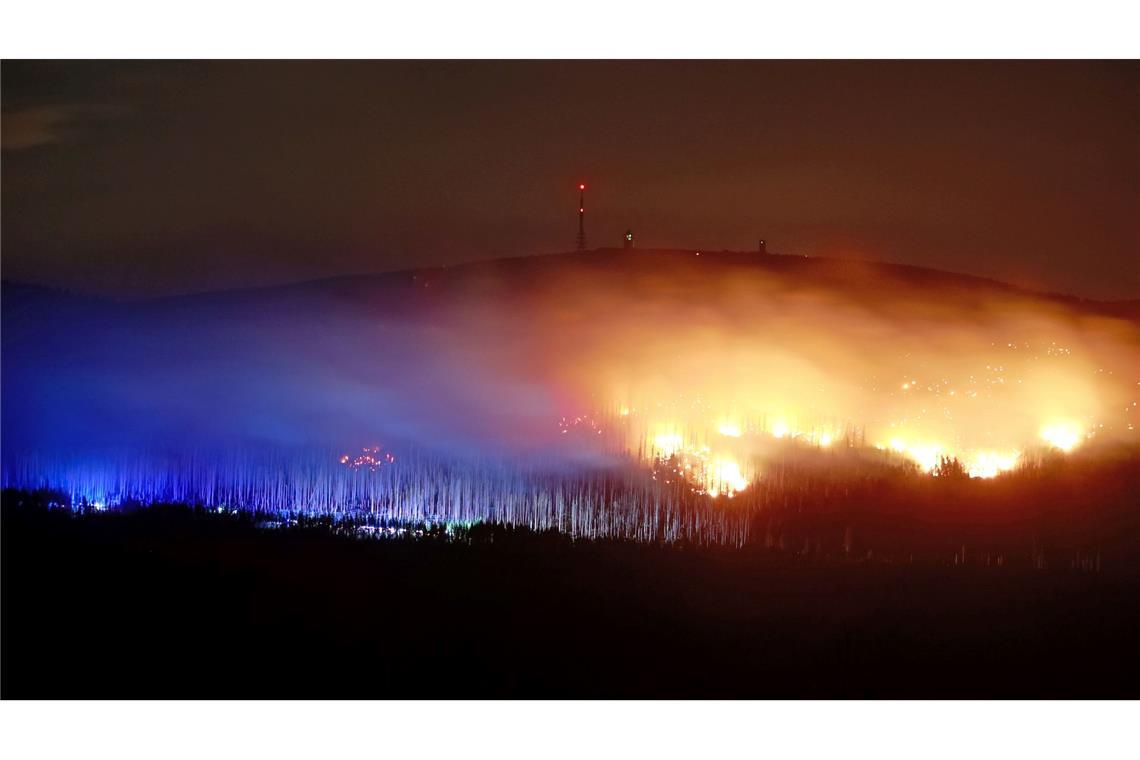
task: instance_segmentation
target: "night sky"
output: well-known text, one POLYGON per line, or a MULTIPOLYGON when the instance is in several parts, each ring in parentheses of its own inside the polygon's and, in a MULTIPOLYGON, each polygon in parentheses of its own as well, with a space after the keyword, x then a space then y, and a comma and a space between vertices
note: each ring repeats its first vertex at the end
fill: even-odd
POLYGON ((1140 298, 1140 66, 1135 62, 16 62, 3 63, 3 277, 128 299, 573 249, 576 228, 576 183, 587 181, 589 246, 618 246, 625 227, 633 227, 641 246, 752 250, 761 235, 775 252, 864 257, 991 276, 1035 287, 1099 298, 1140 298))

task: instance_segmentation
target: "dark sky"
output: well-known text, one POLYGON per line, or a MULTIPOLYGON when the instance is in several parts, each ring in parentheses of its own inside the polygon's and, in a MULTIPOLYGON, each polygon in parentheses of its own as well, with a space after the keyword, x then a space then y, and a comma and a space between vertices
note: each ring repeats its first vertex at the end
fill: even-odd
POLYGON ((3 62, 3 276, 129 298, 572 249, 576 228, 576 182, 589 182, 587 227, 591 246, 618 245, 628 225, 643 246, 751 249, 762 234, 775 252, 859 256, 979 274, 1091 297, 1140 298, 1140 64, 1127 62, 3 62))

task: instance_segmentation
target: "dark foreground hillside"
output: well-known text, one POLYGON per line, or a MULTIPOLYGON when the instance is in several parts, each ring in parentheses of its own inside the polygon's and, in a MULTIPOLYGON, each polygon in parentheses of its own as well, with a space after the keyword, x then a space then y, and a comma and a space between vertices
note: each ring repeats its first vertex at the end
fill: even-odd
POLYGON ((7 504, 3 510, 3 697, 772 697, 1140 697, 1140 580, 1131 574, 807 560, 765 550, 714 550, 580 543, 524 532, 486 531, 469 545, 430 540, 359 541, 314 531, 259 531, 248 521, 170 508, 82 518, 7 504))

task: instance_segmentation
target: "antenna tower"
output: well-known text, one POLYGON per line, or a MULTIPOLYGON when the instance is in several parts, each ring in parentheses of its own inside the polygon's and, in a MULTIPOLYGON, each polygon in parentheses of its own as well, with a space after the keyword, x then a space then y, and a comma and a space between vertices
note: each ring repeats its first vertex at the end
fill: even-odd
POLYGON ((576 250, 580 252, 586 250, 586 237, 584 227, 584 216, 585 212, 584 205, 584 192, 586 187, 584 183, 580 183, 578 187, 580 195, 578 218, 578 230, 576 244, 576 250))

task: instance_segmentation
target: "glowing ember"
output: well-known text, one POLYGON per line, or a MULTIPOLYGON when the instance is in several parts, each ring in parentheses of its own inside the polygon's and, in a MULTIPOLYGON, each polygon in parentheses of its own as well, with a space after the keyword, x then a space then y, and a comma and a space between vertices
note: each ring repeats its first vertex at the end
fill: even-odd
POLYGON ((339 459, 340 464, 354 470, 365 468, 373 472, 385 465, 393 464, 396 460, 395 456, 389 452, 383 452, 379 446, 363 447, 361 454, 354 457, 347 454, 342 455, 339 459))

